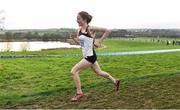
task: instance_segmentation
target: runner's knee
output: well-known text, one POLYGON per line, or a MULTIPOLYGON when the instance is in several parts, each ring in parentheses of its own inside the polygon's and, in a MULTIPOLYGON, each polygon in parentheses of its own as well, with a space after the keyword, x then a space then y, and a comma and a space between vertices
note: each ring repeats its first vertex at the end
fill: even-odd
POLYGON ((71 75, 74 75, 78 73, 78 71, 74 68, 72 68, 71 73, 70 71, 71 75))

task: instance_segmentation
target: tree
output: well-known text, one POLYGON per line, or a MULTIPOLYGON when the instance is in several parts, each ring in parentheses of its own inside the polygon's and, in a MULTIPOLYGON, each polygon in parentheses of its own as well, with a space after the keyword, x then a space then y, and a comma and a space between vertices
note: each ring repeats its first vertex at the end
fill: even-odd
POLYGON ((5 38, 7 42, 11 42, 12 40, 13 35, 12 32, 5 32, 5 38))

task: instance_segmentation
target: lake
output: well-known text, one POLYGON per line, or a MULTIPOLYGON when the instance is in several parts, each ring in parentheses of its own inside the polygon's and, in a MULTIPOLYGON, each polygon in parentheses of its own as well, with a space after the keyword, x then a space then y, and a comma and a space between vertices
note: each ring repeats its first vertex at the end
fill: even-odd
POLYGON ((46 42, 41 41, 37 41, 35 42, 0 42, 0 52, 9 51, 16 51, 14 52, 19 51, 39 51, 43 49, 50 49, 65 48, 80 48, 80 46, 78 45, 71 45, 68 43, 54 41, 46 42))

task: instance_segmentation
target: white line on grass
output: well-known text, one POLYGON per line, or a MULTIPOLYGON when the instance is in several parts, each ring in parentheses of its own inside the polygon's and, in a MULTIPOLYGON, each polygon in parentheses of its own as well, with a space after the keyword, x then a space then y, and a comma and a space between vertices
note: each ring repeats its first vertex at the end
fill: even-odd
MULTIPOLYGON (((131 55, 146 54, 160 53, 171 52, 175 52, 180 51, 180 49, 168 49, 164 50, 155 50, 139 51, 123 52, 97 52, 97 55, 101 56, 105 56, 120 55, 131 55)), ((9 55, 11 56, 7 55, 1 56, 0 54, 0 57, 1 59, 6 58, 26 58, 41 57, 55 57, 70 56, 81 56, 81 54, 59 54, 57 55, 13 55, 15 56, 9 55)))

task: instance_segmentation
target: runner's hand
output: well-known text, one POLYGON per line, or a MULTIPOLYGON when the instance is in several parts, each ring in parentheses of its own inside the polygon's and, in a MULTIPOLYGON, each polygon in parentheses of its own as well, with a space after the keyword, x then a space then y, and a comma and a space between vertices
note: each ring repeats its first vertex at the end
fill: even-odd
POLYGON ((96 39, 94 43, 94 45, 96 48, 100 48, 101 46, 101 41, 97 39, 96 39))

